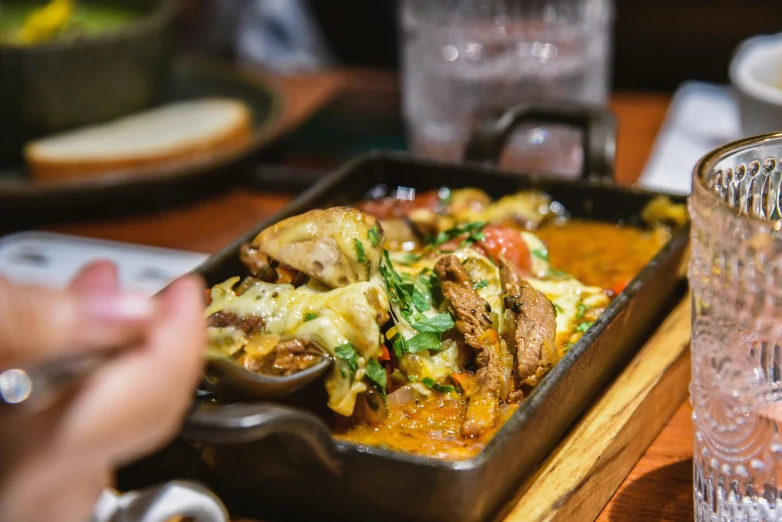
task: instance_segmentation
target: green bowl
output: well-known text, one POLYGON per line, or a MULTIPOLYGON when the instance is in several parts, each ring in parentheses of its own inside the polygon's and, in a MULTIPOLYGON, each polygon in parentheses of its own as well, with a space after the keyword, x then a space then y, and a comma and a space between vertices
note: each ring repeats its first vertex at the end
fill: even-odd
MULTIPOLYGON (((24 143, 35 137, 115 118, 153 106, 163 94, 172 59, 174 43, 173 30, 176 8, 171 0, 78 0, 83 4, 101 4, 133 11, 136 18, 114 29, 83 37, 54 40, 30 46, 0 45, 0 163, 19 161, 24 143)), ((29 0, 0 0, 0 5, 30 4, 29 0)))

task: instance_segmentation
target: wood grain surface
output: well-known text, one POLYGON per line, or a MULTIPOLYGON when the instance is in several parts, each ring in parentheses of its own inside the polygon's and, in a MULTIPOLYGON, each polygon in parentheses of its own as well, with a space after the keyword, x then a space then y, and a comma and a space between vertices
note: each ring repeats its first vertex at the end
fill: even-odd
MULTIPOLYGON (((279 210, 292 198, 293 194, 252 191, 248 189, 236 189, 220 193, 211 198, 168 210, 128 218, 50 227, 54 231, 85 236, 212 253, 227 245, 237 236, 279 210)), ((684 404, 633 469, 599 516, 598 520, 642 522, 664 520, 680 520, 692 517, 691 490, 691 455, 692 441, 688 405, 684 404)), ((646 161, 668 106, 669 97, 661 94, 617 93, 612 97, 611 106, 617 115, 619 123, 616 175, 619 182, 629 184, 636 181, 646 161)), ((371 86, 375 88, 396 88, 396 78, 386 73, 362 71, 334 71, 303 76, 272 78, 286 93, 285 126, 291 129, 331 96, 346 86, 371 86)), ((588 499, 592 508, 607 499, 612 489, 591 483, 595 497, 588 499)), ((643 449, 644 444, 633 443, 626 452, 631 462, 643 449)), ((644 441, 660 429, 656 421, 647 425, 644 441)), ((587 513, 575 512, 570 520, 588 520, 579 516, 587 513)), ((628 464, 628 458, 618 457, 624 469, 628 464)), ((678 375, 686 379, 682 367, 678 366, 678 375)))
POLYGON ((688 296, 673 311, 637 355, 549 456, 533 477, 522 487, 506 513, 501 518, 508 522, 527 522, 592 520, 598 515, 652 441, 686 397, 690 371, 689 343, 691 328, 691 304, 688 296))

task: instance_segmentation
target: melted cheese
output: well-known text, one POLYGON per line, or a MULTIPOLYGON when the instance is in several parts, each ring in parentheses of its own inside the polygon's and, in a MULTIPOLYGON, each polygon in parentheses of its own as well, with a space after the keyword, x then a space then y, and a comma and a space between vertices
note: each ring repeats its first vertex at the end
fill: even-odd
POLYGON ((382 280, 379 275, 367 282, 362 282, 331 290, 306 285, 296 288, 289 284, 274 284, 257 282, 237 296, 232 289, 238 278, 231 279, 212 289, 212 302, 206 312, 207 316, 219 311, 231 313, 243 317, 254 316, 263 319, 263 333, 277 335, 281 340, 296 339, 311 341, 329 354, 334 355, 335 348, 350 342, 359 354, 358 370, 351 380, 346 361, 336 360, 331 374, 326 380, 326 387, 329 394, 329 406, 335 411, 343 415, 351 415, 354 406, 356 395, 366 390, 366 385, 361 382, 367 359, 381 355, 382 337, 380 327, 387 319, 389 304, 382 280), (308 313, 318 317, 306 321, 308 313))
POLYGON ((602 288, 585 285, 576 279, 571 277, 554 279, 539 279, 529 278, 528 282, 532 287, 541 292, 554 304, 557 311, 556 319, 557 329, 557 337, 573 333, 584 320, 580 317, 579 304, 591 309, 602 308, 608 305, 610 301, 602 288))

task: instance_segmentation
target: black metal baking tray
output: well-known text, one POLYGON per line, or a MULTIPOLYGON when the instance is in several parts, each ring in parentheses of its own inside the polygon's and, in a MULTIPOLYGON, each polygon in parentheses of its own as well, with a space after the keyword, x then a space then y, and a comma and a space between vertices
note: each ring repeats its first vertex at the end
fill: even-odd
MULTIPOLYGON (((674 237, 634 279, 535 390, 480 454, 469 460, 448 462, 333 440, 324 421, 299 405, 309 399, 293 399, 287 404, 256 403, 229 405, 197 402, 187 420, 181 438, 154 455, 121 471, 120 487, 134 488, 162 480, 186 476, 205 482, 217 492, 235 514, 269 520, 479 521, 494 517, 515 490, 617 372, 628 361, 658 323, 681 279, 679 268, 688 240, 688 225, 674 232, 674 237)), ((442 187, 480 187, 495 197, 530 188, 543 189, 575 216, 610 222, 638 223, 641 210, 657 193, 613 185, 612 180, 614 120, 602 112, 559 106, 518 108, 498 123, 482 129, 467 149, 473 163, 461 165, 427 162, 398 153, 374 152, 356 159, 303 194, 279 214, 245 235, 197 269, 211 285, 246 272, 238 257, 239 247, 272 223, 310 209, 354 202, 378 185, 415 187, 419 191, 442 187), (496 171, 490 165, 514 124, 531 117, 575 123, 585 129, 584 180, 572 181, 496 171)), ((315 386, 303 393, 314 403, 325 401, 315 386)))

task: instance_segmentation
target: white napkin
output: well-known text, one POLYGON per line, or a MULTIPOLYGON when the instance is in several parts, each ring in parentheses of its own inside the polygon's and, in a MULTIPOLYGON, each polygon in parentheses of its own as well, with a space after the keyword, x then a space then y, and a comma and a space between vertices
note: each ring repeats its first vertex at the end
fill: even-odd
POLYGON ((206 254, 159 248, 45 232, 32 231, 13 234, 0 239, 0 276, 18 284, 33 284, 57 288, 63 288, 83 266, 98 259, 106 259, 114 262, 117 267, 120 287, 124 290, 134 291, 152 295, 180 276, 195 268, 207 258, 206 254))
POLYGON ((691 190, 691 177, 694 166, 705 154, 718 147, 741 137, 738 110, 729 86, 699 82, 685 82, 675 92, 664 123, 656 139, 652 152, 638 183, 641 187, 676 194, 689 194, 691 190))

